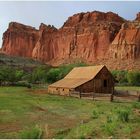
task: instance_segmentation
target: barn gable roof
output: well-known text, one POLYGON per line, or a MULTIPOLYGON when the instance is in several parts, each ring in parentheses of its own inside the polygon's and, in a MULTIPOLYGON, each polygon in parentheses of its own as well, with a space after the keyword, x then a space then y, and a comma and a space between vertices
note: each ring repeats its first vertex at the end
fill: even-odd
POLYGON ((70 78, 79 79, 93 79, 104 66, 105 65, 100 65, 98 66, 93 66, 79 67, 73 68, 71 72, 67 75, 66 76, 65 78, 69 78, 72 79, 70 78))
POLYGON ((100 66, 95 66, 79 67, 73 68, 72 71, 61 80, 58 81, 48 86, 51 87, 56 87, 71 88, 75 88, 91 80, 100 72, 103 67, 106 67, 103 65, 98 65, 100 66))
POLYGON ((63 79, 58 81, 48 86, 51 87, 55 87, 68 88, 74 88, 78 87, 78 86, 83 84, 89 81, 88 79, 71 79, 65 78, 63 79))

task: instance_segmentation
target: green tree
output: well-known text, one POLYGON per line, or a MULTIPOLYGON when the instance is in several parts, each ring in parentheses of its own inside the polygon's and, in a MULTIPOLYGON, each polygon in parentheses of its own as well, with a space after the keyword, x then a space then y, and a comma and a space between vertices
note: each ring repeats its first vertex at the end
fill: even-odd
POLYGON ((24 75, 24 71, 22 70, 16 70, 15 73, 15 77, 16 81, 18 81, 22 80, 22 78, 24 75))
POLYGON ((4 72, 1 68, 0 71, 0 86, 4 80, 4 72))
POLYGON ((112 74, 116 80, 117 80, 119 84, 124 84, 128 83, 127 78, 127 71, 123 70, 115 70, 111 72, 113 73, 112 74))
POLYGON ((136 86, 140 85, 140 72, 136 71, 135 72, 131 71, 132 72, 128 72, 127 77, 128 83, 131 85, 136 86))
POLYGON ((6 66, 2 66, 4 67, 1 67, 0 72, 0 84, 8 82, 6 83, 13 83, 18 81, 22 79, 22 77, 24 74, 23 70, 17 70, 17 69, 6 66))
POLYGON ((32 73, 31 80, 29 80, 33 83, 40 82, 45 82, 48 70, 46 67, 39 67, 35 69, 32 73))
POLYGON ((47 74, 47 79, 46 80, 50 83, 52 83, 60 79, 61 79, 60 74, 61 70, 58 68, 52 68, 52 70, 51 68, 47 74))

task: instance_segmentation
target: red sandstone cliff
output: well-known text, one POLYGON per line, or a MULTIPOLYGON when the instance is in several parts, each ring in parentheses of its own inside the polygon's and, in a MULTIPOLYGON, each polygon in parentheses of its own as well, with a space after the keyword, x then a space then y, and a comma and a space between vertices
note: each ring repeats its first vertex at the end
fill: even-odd
POLYGON ((33 52, 32 56, 37 59, 40 59, 44 61, 57 60, 55 59, 62 61, 65 59, 72 59, 77 58, 92 62, 96 60, 97 59, 103 59, 108 49, 109 44, 110 44, 115 37, 116 34, 118 33, 122 23, 124 22, 124 19, 118 16, 118 15, 111 12, 106 13, 94 11, 95 12, 80 13, 68 18, 68 20, 64 23, 63 27, 58 30, 54 29, 55 28, 50 27, 50 30, 46 30, 49 28, 47 27, 39 30, 41 38, 38 41, 33 51, 33 52))
POLYGON ((117 35, 113 41, 110 46, 110 56, 111 54, 112 58, 117 59, 136 59, 140 57, 140 22, 132 21, 134 22, 129 22, 122 24, 122 27, 117 35))
POLYGON ((8 29, 7 30, 3 35, 3 41, 2 48, 2 52, 6 52, 4 53, 14 56, 33 57, 32 56, 32 52, 38 39, 38 30, 35 29, 35 28, 21 24, 15 22, 11 22, 9 25, 8 29))
POLYGON ((111 12, 106 13, 95 11, 93 12, 81 13, 73 15, 73 16, 68 18, 68 19, 60 29, 56 29, 55 27, 49 25, 41 24, 38 31, 34 28, 20 24, 16 23, 10 23, 8 30, 4 33, 3 38, 3 44, 2 51, 6 52, 7 54, 20 56, 27 57, 32 57, 36 59, 40 60, 44 62, 55 63, 57 64, 58 62, 63 63, 63 62, 78 59, 83 60, 87 62, 94 63, 105 63, 108 61, 118 60, 119 64, 123 60, 128 61, 140 58, 140 30, 139 32, 140 24, 140 13, 137 14, 135 21, 127 21, 120 17, 116 14, 111 12))
POLYGON ((127 59, 127 60, 140 58, 140 13, 138 13, 136 19, 134 21, 130 21, 122 24, 121 28, 119 32, 111 44, 109 48, 109 53, 111 54, 109 54, 112 58, 117 59, 125 59, 123 60, 127 59))

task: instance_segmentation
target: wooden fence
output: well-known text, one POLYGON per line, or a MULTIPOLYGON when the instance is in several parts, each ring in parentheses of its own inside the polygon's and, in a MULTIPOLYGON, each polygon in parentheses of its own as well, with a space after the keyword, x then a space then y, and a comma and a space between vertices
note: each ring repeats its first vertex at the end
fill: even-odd
POLYGON ((99 100, 108 100, 112 101, 117 100, 127 100, 140 101, 140 91, 127 91, 115 90, 113 94, 99 93, 89 92, 91 93, 86 93, 74 92, 70 93, 70 96, 80 98, 86 99, 99 100))

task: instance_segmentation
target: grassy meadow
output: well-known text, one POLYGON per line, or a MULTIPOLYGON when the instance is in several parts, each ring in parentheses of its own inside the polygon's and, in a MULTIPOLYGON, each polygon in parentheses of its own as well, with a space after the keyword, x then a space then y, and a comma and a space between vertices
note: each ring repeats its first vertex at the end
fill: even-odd
POLYGON ((51 95, 47 94, 46 89, 28 89, 25 87, 0 87, 0 138, 4 139, 5 138, 80 138, 78 139, 87 138, 140 138, 140 132, 139 134, 140 126, 140 103, 136 102, 117 102, 101 101, 97 101, 87 100, 69 97, 51 95))
POLYGON ((128 91, 126 90, 131 91, 140 91, 140 86, 118 86, 114 88, 117 90, 128 91))

